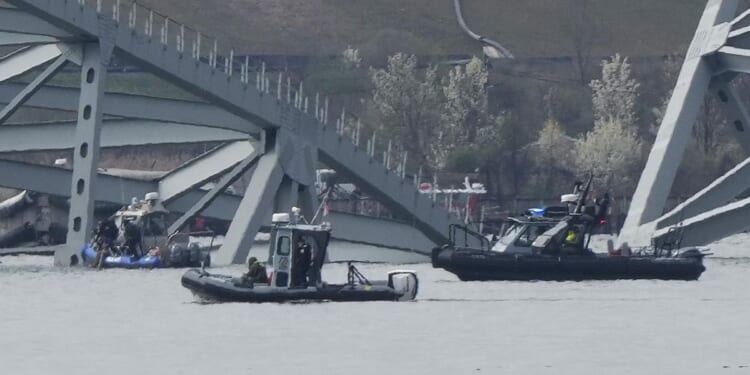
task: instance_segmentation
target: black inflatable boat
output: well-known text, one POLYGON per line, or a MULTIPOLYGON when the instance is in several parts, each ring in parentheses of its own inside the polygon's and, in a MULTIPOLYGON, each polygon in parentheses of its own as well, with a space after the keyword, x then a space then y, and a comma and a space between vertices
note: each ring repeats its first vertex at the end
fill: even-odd
POLYGON ((444 269, 454 274, 463 281, 511 280, 518 281, 547 280, 564 281, 632 279, 697 280, 705 269, 702 263, 703 254, 695 248, 669 256, 644 255, 628 256, 611 256, 604 254, 573 255, 511 254, 479 249, 445 247, 433 249, 432 262, 434 267, 444 269))
POLYGON ((343 284, 322 284, 318 286, 285 287, 281 288, 267 284, 256 284, 249 286, 238 283, 236 278, 230 276, 209 274, 196 269, 191 269, 184 274, 181 281, 183 286, 191 290, 196 297, 202 302, 249 302, 253 303, 274 302, 311 301, 399 301, 414 300, 417 290, 417 279, 413 272, 407 271, 393 271, 389 273, 388 281, 358 282, 343 284))
POLYGON ((350 263, 346 284, 327 284, 321 280, 321 271, 325 258, 331 230, 330 225, 297 224, 297 218, 291 221, 289 214, 274 214, 269 247, 273 268, 267 283, 248 282, 240 278, 225 275, 209 274, 205 270, 191 269, 182 276, 181 284, 188 289, 202 302, 256 302, 327 301, 402 301, 413 300, 416 296, 418 288, 418 281, 415 271, 389 271, 387 281, 369 281, 350 263))
POLYGON ((697 280, 705 270, 703 259, 706 254, 699 248, 679 249, 679 230, 673 242, 662 241, 648 249, 640 249, 634 254, 629 251, 611 251, 606 254, 595 254, 588 247, 592 232, 603 218, 602 213, 606 212, 606 207, 586 207, 586 201, 592 178, 590 177, 585 189, 572 195, 575 199, 575 207, 571 206, 570 213, 562 218, 530 217, 512 220, 497 243, 491 245, 485 237, 463 226, 451 225, 449 233, 449 244, 432 250, 432 265, 436 268, 442 268, 457 275, 460 280, 514 280, 518 281, 547 280, 563 281, 632 279, 697 280), (481 243, 479 247, 469 245, 469 237, 472 244, 481 243), (457 244, 462 238, 464 243, 457 244))

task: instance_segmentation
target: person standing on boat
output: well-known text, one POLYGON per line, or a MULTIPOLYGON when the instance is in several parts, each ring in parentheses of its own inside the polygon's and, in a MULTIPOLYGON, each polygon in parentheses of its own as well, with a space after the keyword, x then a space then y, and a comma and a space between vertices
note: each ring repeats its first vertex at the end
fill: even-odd
MULTIPOLYGON (((604 193, 603 196, 599 197, 595 200, 595 225, 607 225, 608 223, 607 217, 609 212, 610 201, 610 197, 608 193, 604 193)), ((612 231, 608 230, 605 232, 609 233, 612 231)))
POLYGON ((307 287, 307 276, 312 258, 311 253, 311 247, 302 237, 298 238, 294 256, 294 269, 292 275, 292 282, 293 286, 300 286, 307 287))
POLYGON ((125 250, 128 255, 135 257, 139 257, 142 253, 141 243, 142 237, 140 228, 130 220, 126 220, 123 224, 123 230, 125 250))

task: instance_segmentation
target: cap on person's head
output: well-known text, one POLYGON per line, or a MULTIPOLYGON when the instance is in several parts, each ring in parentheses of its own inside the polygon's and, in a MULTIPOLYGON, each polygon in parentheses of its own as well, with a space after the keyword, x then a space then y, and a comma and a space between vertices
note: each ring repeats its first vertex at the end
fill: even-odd
POLYGON ((248 264, 252 264, 256 262, 257 262, 257 258, 255 257, 250 257, 248 260, 248 264))

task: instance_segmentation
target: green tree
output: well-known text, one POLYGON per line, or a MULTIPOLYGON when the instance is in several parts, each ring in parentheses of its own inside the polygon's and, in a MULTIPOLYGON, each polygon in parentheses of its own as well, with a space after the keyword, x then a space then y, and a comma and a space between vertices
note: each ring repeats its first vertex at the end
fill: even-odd
POLYGON ((432 171, 440 168, 444 159, 436 156, 443 149, 437 145, 440 137, 439 124, 440 119, 439 108, 442 102, 442 93, 439 87, 437 69, 429 66, 421 75, 417 69, 417 58, 412 55, 398 53, 388 58, 387 69, 370 69, 370 76, 373 87, 372 104, 380 122, 381 134, 385 134, 392 139, 399 141, 410 154, 416 157, 417 162, 432 171))

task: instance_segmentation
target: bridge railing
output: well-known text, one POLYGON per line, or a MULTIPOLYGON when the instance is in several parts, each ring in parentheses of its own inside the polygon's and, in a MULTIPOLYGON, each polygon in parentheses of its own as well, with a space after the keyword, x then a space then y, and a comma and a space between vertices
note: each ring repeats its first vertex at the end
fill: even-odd
MULTIPOLYGON (((378 134, 377 127, 365 126, 355 116, 347 115, 345 107, 333 118, 329 113, 329 99, 318 94, 309 97, 305 94, 303 82, 294 80, 290 75, 284 76, 283 71, 272 75, 266 68, 266 64, 253 61, 246 55, 239 56, 236 49, 218 39, 134 1, 122 0, 77 0, 81 6, 94 6, 100 17, 110 18, 121 27, 126 26, 134 33, 162 44, 165 48, 172 47, 185 56, 207 64, 212 68, 231 77, 237 77, 243 84, 255 86, 258 91, 274 95, 280 100, 285 100, 298 110, 314 114, 316 119, 324 125, 329 125, 329 120, 335 124, 336 132, 350 140, 358 147, 365 149, 372 158, 382 162, 389 169, 405 180, 408 155, 405 147, 378 134), (367 139, 362 138, 367 133, 367 139)), ((415 185, 421 172, 413 174, 415 185)))
POLYGON ((342 161, 337 165, 344 169, 349 168, 351 173, 362 173, 368 189, 378 189, 378 185, 388 186, 386 196, 402 211, 412 213, 423 230, 432 231, 432 236, 444 232, 443 227, 450 223, 458 221, 432 199, 432 206, 427 205, 429 198, 407 194, 408 186, 412 185, 416 193, 422 170, 407 175, 409 156, 406 148, 391 139, 377 126, 367 126, 342 108, 340 114, 329 115, 330 104, 327 97, 306 95, 303 83, 282 72, 270 75, 263 63, 253 65, 247 56, 238 57, 237 50, 215 38, 200 32, 169 17, 130 0, 72 0, 80 3, 83 12, 95 11, 98 17, 110 19, 117 24, 121 34, 124 27, 130 30, 134 38, 146 38, 152 46, 160 42, 164 49, 183 54, 183 61, 193 59, 196 65, 206 65, 218 74, 226 74, 228 80, 249 86, 253 85, 260 92, 276 98, 280 105, 311 115, 321 126, 319 133, 326 137, 337 136, 338 140, 353 143, 354 153, 350 147, 335 147, 329 143, 320 148, 331 158, 342 161), (371 167, 381 163, 387 172, 383 181, 381 177, 374 178, 380 167, 359 171, 364 165, 361 156, 355 164, 348 159, 356 154, 363 154, 369 157, 371 167))

